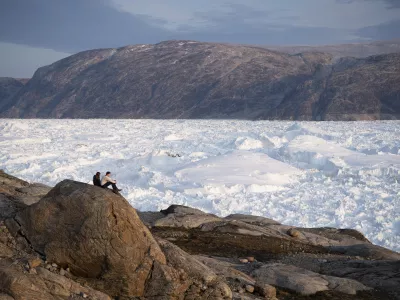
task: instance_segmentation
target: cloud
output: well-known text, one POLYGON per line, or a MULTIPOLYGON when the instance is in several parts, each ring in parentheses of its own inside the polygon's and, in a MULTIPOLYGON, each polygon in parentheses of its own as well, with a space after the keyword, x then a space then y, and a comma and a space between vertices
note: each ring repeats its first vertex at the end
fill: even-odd
POLYGON ((400 8, 400 1, 398 0, 335 0, 340 3, 350 4, 348 3, 368 1, 370 2, 372 1, 377 2, 381 2, 386 3, 386 8, 389 9, 393 9, 400 8))
POLYGON ((143 43, 155 43, 169 37, 169 32, 153 24, 155 20, 143 15, 136 16, 129 13, 116 10, 107 0, 4 0, 0 12, 0 41, 54 49, 60 51, 74 52, 86 49, 124 46, 128 44, 143 43))
POLYGON ((400 29, 400 18, 397 20, 383 23, 375 26, 371 26, 365 27, 357 31, 357 35, 361 37, 366 38, 373 40, 385 40, 396 39, 400 38, 399 27, 400 29))
POLYGON ((379 24, 395 20, 399 10, 387 10, 382 2, 397 6, 398 1, 388 0, 298 0, 277 1, 273 0, 206 0, 198 1, 176 0, 77 0, 3 0, 0 11, 0 41, 52 49, 63 52, 76 52, 87 49, 117 47, 133 44, 155 43, 170 39, 186 39, 206 41, 259 44, 324 44, 357 41, 364 38, 382 39, 387 36, 396 35, 390 24, 385 27, 379 24), (373 35, 370 28, 380 26, 373 35))

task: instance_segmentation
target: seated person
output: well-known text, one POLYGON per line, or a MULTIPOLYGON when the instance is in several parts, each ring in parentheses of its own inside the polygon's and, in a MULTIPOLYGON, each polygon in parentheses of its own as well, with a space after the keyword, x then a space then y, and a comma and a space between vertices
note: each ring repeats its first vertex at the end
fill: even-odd
POLYGON ((93 177, 93 185, 101 187, 100 172, 96 172, 96 173, 93 177))
POLYGON ((114 191, 121 191, 121 189, 118 189, 116 185, 116 180, 113 179, 109 176, 111 176, 111 172, 107 171, 105 176, 103 177, 101 181, 101 185, 103 188, 107 188, 110 184, 111 185, 114 191))

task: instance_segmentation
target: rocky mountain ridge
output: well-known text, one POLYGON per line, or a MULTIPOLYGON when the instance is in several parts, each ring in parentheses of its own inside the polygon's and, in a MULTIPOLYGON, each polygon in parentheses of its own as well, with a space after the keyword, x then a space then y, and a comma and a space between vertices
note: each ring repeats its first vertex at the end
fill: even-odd
POLYGON ((0 299, 10 300, 29 299, 37 300, 58 299, 188 299, 240 299, 244 300, 261 299, 341 299, 400 299, 400 254, 371 244, 360 232, 348 229, 320 228, 298 228, 283 225, 268 218, 236 214, 223 218, 188 207, 175 205, 159 212, 138 212, 122 197, 109 190, 65 179, 53 188, 38 184, 31 184, 0 171, 0 205, 2 209, 0 219, 0 299))
POLYGON ((293 55, 257 47, 185 41, 168 41, 153 45, 137 45, 114 49, 101 49, 82 52, 61 60, 51 65, 38 69, 34 76, 10 100, 0 98, 0 117, 7 118, 150 118, 161 119, 228 118, 257 120, 261 119, 320 120, 355 120, 400 119, 400 53, 387 54, 360 58, 342 58, 336 61, 331 53, 307 52, 293 55))
POLYGON ((361 58, 365 58, 369 56, 380 55, 385 54, 396 53, 400 52, 400 39, 395 39, 391 40, 379 41, 360 43, 355 43, 343 44, 331 45, 303 46, 299 45, 287 46, 262 46, 268 49, 287 53, 292 54, 308 52, 322 52, 331 54, 335 58, 350 57, 361 58))

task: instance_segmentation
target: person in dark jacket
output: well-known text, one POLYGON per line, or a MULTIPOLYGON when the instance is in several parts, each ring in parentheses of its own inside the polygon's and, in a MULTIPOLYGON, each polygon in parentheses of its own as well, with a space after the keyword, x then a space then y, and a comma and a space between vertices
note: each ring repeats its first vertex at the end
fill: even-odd
POLYGON ((93 176, 93 184, 96 186, 102 187, 101 183, 100 174, 102 173, 98 172, 93 176))

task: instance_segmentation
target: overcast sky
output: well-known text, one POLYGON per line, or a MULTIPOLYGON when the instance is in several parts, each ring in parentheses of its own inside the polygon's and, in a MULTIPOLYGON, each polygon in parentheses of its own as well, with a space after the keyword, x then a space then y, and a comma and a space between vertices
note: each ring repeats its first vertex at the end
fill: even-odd
POLYGON ((0 0, 0 76, 21 77, 30 77, 37 68, 69 55, 86 49, 118 47, 130 44, 156 43, 167 39, 185 39, 205 41, 268 45, 307 45, 343 43, 400 38, 400 0, 0 0))

